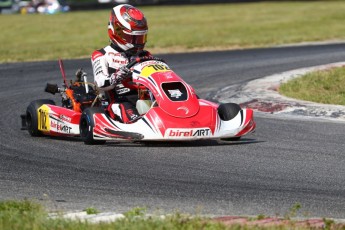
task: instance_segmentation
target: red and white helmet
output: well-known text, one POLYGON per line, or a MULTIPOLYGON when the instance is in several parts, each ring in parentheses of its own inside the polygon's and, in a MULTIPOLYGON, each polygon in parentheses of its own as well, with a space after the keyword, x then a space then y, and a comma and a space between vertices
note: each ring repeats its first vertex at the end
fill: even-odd
POLYGON ((108 34, 111 41, 113 43, 125 51, 132 51, 137 52, 143 49, 145 45, 147 38, 148 27, 146 19, 143 13, 138 9, 130 5, 126 4, 122 4, 113 8, 110 15, 108 27, 108 34))

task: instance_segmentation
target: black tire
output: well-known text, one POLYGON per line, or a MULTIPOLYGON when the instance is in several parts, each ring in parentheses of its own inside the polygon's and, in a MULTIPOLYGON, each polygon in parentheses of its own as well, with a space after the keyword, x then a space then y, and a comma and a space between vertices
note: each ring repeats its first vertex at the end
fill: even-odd
POLYGON ((55 105, 55 103, 53 100, 47 99, 39 99, 41 100, 36 100, 31 102, 27 108, 26 113, 26 123, 27 129, 30 135, 35 137, 39 136, 43 136, 42 135, 41 131, 38 130, 38 108, 45 104, 55 105))
POLYGON ((81 116, 79 126, 81 140, 82 139, 86 145, 101 145, 105 143, 107 141, 103 140, 94 140, 93 137, 93 128, 95 124, 94 123, 93 114, 98 113, 104 113, 104 109, 97 107, 91 107, 84 110, 81 116))
POLYGON ((218 108, 218 113, 221 119, 225 121, 231 120, 232 119, 241 111, 241 107, 237 104, 233 103, 228 103, 224 104, 221 104, 218 108))
MULTIPOLYGON (((241 111, 241 107, 237 104, 233 103, 228 103, 224 104, 221 104, 218 108, 218 113, 221 119, 225 121, 231 120, 232 119, 241 111)), ((236 141, 240 140, 241 137, 231 137, 229 138, 223 138, 220 140, 227 141, 236 141)))

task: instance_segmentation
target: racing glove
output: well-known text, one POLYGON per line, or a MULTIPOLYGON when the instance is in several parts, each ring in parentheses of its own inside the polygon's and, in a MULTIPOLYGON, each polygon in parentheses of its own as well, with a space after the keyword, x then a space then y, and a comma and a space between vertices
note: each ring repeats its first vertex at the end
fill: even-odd
POLYGON ((118 71, 117 71, 111 75, 110 80, 110 84, 113 85, 117 84, 122 81, 129 77, 131 72, 129 69, 124 66, 120 68, 119 67, 118 71))

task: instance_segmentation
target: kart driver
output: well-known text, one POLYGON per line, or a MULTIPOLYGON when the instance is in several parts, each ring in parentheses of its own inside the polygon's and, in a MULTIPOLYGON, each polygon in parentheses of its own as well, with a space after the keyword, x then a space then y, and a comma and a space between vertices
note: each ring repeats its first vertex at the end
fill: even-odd
POLYGON ((147 56, 152 56, 149 52, 144 50, 147 37, 148 28, 146 20, 143 13, 139 9, 127 4, 122 4, 113 8, 110 15, 108 26, 108 34, 111 44, 101 49, 93 51, 91 59, 95 83, 99 87, 108 93, 109 101, 109 105, 107 109, 111 117, 125 123, 130 122, 138 118, 139 114, 134 104, 138 98, 137 86, 131 82, 131 78, 130 71, 125 67, 133 58, 147 56))

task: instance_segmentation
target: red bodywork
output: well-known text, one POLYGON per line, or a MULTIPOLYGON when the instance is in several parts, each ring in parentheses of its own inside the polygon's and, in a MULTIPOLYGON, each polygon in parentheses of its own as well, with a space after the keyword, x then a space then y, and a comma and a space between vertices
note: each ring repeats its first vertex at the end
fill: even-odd
MULTIPOLYGON (((89 119, 93 120, 94 125, 89 127, 93 132, 93 139, 98 140, 138 139, 139 140, 181 140, 210 139, 238 137, 242 136, 254 131, 256 125, 253 118, 253 111, 250 109, 241 109, 236 116, 229 120, 224 121, 220 118, 218 110, 219 105, 199 98, 192 87, 184 81, 164 63, 159 61, 153 61, 145 61, 134 66, 133 71, 132 80, 135 85, 139 89, 139 99, 146 99, 150 96, 140 94, 143 91, 150 92, 152 103, 152 107, 147 110, 139 119, 131 123, 122 123, 113 119, 105 112, 94 113, 89 119)), ((79 125, 83 108, 81 103, 75 100, 72 89, 66 89, 66 94, 71 100, 72 108, 66 108, 53 105, 43 105, 38 109, 39 119, 39 130, 48 135, 61 136, 77 136, 80 134, 79 125)))

